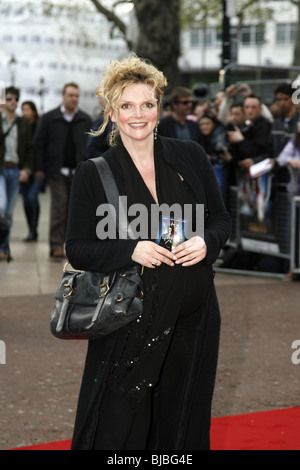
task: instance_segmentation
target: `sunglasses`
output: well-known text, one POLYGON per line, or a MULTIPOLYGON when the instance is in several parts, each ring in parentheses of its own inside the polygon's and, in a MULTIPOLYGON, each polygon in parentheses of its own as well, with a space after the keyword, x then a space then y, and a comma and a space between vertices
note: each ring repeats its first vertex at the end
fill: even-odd
POLYGON ((184 100, 176 102, 179 104, 186 105, 194 104, 193 103, 193 101, 191 100, 184 100))

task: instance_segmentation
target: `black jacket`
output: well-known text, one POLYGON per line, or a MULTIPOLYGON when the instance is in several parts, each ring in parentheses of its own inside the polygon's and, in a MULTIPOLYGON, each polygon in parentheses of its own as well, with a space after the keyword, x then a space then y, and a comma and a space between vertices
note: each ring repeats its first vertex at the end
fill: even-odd
POLYGON ((272 154, 272 158, 277 158, 290 139, 294 137, 297 131, 297 123, 300 118, 300 113, 298 110, 285 124, 284 117, 279 117, 274 121, 270 135, 270 139, 272 154))
MULTIPOLYGON (((89 135, 86 146, 86 153, 85 158, 87 159, 96 158, 100 156, 104 153, 110 148, 108 142, 109 135, 112 130, 112 125, 110 121, 105 129, 104 133, 98 136, 89 135)), ((103 122, 103 117, 101 116, 94 122, 92 130, 96 131, 102 126, 103 122)))
POLYGON ((249 158, 253 159, 256 163, 270 156, 269 139, 270 134, 271 130, 271 123, 261 116, 251 125, 245 127, 241 130, 244 137, 244 139, 242 142, 231 144, 229 149, 236 161, 243 160, 249 158))
MULTIPOLYGON (((47 178, 56 179, 60 176, 60 169, 63 167, 65 143, 68 131, 68 124, 63 115, 59 107, 49 112, 42 116, 35 134, 34 141, 36 164, 36 171, 41 171, 45 172, 47 178)), ((85 158, 87 134, 91 129, 92 125, 92 120, 87 114, 80 110, 76 114, 72 122, 73 136, 76 152, 75 159, 77 164, 85 158)))
MULTIPOLYGON (((18 130, 18 140, 17 151, 19 158, 19 168, 33 170, 33 154, 32 135, 31 128, 29 122, 25 119, 21 117, 17 117, 16 125, 18 130)), ((5 140, 0 147, 0 173, 3 166, 5 154, 5 140)), ((0 142, 2 139, 3 134, 2 121, 2 117, 0 112, 0 142)))
MULTIPOLYGON (((158 126, 158 133, 162 136, 174 138, 177 138, 176 129, 176 120, 171 116, 162 119, 158 126)), ((202 135, 198 124, 192 121, 187 119, 185 124, 187 125, 191 135, 191 140, 192 140, 202 145, 203 143, 202 135)))

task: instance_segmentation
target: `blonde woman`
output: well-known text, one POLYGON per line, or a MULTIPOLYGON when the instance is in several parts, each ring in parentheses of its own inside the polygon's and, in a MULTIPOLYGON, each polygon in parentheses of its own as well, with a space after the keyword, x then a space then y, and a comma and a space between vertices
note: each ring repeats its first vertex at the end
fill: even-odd
MULTIPOLYGON (((220 317, 213 281, 212 265, 229 236, 231 223, 223 202, 211 165, 201 147, 195 142, 158 137, 156 130, 160 114, 163 90, 167 83, 165 76, 149 63, 134 56, 120 61, 112 61, 107 68, 97 93, 105 99, 104 121, 99 133, 103 132, 110 117, 115 126, 110 139, 111 147, 104 155, 113 173, 121 196, 126 196, 128 209, 138 204, 146 209, 150 219, 153 206, 165 204, 170 207, 174 204, 192 207, 192 219, 196 217, 197 204, 205 206, 206 221, 204 234, 195 234, 170 251, 156 241, 156 237, 149 233, 136 239, 106 238, 99 239, 97 209, 107 202, 99 177, 92 162, 88 161, 80 164, 75 177, 71 198, 67 242, 67 255, 72 265, 78 269, 99 272, 110 272, 136 263, 143 267, 144 307, 141 318, 115 333, 97 340, 90 341, 79 401, 72 450, 184 450, 209 449, 210 411, 217 363, 220 317)), ((151 228, 151 219, 140 222, 151 228)), ((195 220, 189 222, 195 227, 195 220)))

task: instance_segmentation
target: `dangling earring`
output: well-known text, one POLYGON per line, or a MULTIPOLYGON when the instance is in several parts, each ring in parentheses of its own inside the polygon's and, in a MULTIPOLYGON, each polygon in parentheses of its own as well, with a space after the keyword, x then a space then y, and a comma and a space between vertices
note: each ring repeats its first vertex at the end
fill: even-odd
POLYGON ((109 136, 109 146, 111 147, 113 146, 115 142, 115 138, 117 133, 117 128, 116 124, 113 123, 112 130, 109 136))
POLYGON ((158 134, 158 127, 156 126, 154 130, 154 140, 157 140, 158 134))

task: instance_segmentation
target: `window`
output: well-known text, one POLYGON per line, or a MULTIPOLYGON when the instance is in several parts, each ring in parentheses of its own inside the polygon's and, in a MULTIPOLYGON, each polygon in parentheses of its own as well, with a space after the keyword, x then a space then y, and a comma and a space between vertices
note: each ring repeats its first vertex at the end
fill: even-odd
MULTIPOLYGON (((245 46, 255 46, 264 44, 265 29, 264 25, 246 25, 237 30, 236 26, 231 28, 231 37, 235 39, 238 37, 240 45, 245 46)), ((190 45, 192 48, 207 47, 219 47, 222 43, 222 31, 216 28, 210 27, 204 29, 197 29, 195 28, 190 31, 190 45)))
POLYGON ((265 29, 263 25, 250 25, 248 26, 243 26, 240 31, 240 44, 243 46, 255 46, 264 44, 265 29))
POLYGON ((295 23, 281 23, 276 25, 276 44, 279 45, 287 45, 294 44, 296 40, 297 28, 297 24, 295 23))
POLYGON ((207 47, 217 47, 221 44, 220 35, 219 31, 215 28, 210 27, 203 29, 192 29, 190 32, 190 45, 192 48, 207 47))

